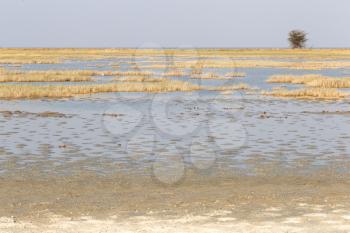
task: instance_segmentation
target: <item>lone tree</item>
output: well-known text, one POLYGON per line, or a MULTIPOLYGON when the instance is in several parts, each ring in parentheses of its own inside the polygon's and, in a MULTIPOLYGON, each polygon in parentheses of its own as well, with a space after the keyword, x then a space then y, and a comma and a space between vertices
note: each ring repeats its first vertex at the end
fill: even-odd
POLYGON ((294 30, 289 33, 289 37, 288 39, 292 48, 295 49, 305 48, 305 47, 307 40, 306 35, 307 35, 304 31, 298 30, 294 30))

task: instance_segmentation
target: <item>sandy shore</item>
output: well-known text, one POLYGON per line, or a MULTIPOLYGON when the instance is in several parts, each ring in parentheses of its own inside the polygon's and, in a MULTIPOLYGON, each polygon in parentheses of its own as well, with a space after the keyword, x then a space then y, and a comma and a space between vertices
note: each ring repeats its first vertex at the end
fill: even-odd
POLYGON ((7 176, 0 179, 0 232, 9 233, 20 233, 24 232, 71 233, 101 232, 105 233, 124 232, 350 232, 350 208, 349 203, 350 191, 347 176, 333 176, 325 173, 305 176, 287 175, 250 177, 252 176, 216 176, 204 179, 199 176, 188 174, 186 181, 174 186, 164 186, 147 177, 114 175, 82 174, 74 176, 37 176, 33 174, 7 176))

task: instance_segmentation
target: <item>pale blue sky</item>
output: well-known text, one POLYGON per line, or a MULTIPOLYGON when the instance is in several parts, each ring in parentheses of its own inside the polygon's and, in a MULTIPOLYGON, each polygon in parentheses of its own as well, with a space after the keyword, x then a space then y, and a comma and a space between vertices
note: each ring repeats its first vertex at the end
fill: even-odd
POLYGON ((282 47, 289 46, 286 39, 288 31, 295 29, 303 29, 309 33, 308 47, 350 47, 350 0, 344 0, 0 0, 0 47, 143 47, 147 46, 162 47, 282 47))

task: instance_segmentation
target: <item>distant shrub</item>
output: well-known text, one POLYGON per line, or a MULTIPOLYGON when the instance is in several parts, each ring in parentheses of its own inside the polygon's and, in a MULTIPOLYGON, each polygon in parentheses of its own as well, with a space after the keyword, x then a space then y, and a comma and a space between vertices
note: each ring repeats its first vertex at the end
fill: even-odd
POLYGON ((305 48, 307 40, 306 35, 307 35, 304 31, 298 30, 293 30, 289 33, 289 37, 288 39, 292 48, 294 49, 301 48, 305 48))

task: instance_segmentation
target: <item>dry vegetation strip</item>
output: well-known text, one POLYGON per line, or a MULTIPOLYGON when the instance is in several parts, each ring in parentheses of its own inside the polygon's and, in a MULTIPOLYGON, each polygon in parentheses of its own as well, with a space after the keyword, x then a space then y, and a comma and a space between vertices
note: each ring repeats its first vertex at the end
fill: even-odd
POLYGON ((161 82, 166 80, 163 78, 155 78, 149 77, 129 76, 130 77, 117 78, 113 79, 113 81, 126 82, 161 82))
POLYGON ((316 74, 311 74, 309 75, 299 75, 301 76, 293 75, 275 75, 270 77, 267 81, 267 82, 272 83, 281 83, 302 84, 312 87, 327 88, 350 88, 350 78, 348 77, 340 77, 342 78, 336 77, 324 76, 316 74))
POLYGON ((207 90, 216 91, 228 91, 245 90, 250 90, 251 88, 248 84, 242 83, 238 84, 234 84, 221 86, 210 87, 206 87, 205 89, 207 90))
POLYGON ((349 94, 344 92, 339 91, 335 89, 321 88, 306 88, 302 89, 292 90, 283 89, 273 90, 268 92, 266 91, 262 93, 265 95, 277 97, 297 98, 306 99, 339 99, 344 98, 349 96, 349 94))
POLYGON ((73 82, 92 81, 92 76, 113 76, 117 72, 109 71, 105 71, 83 70, 58 70, 36 71, 16 71, 1 69, 0 72, 0 82, 73 82))
POLYGON ((95 85, 67 86, 42 86, 20 85, 0 85, 0 98, 5 99, 22 99, 45 98, 50 98, 71 97, 76 95, 87 94, 101 93, 108 92, 163 92, 186 91, 191 91, 200 90, 200 87, 189 83, 175 80, 165 80, 161 82, 151 83, 115 83, 95 85))
POLYGON ((198 49, 194 50, 188 49, 121 49, 47 49, 43 48, 33 49, 18 49, 0 48, 0 64, 32 64, 39 63, 52 64, 64 62, 66 60, 91 60, 111 58, 125 58, 146 57, 156 59, 159 57, 169 56, 181 58, 210 58, 214 57, 229 58, 248 58, 267 59, 271 58, 300 59, 312 59, 316 60, 331 59, 350 59, 350 49, 303 49, 299 50, 283 49, 198 49))
POLYGON ((350 68, 350 61, 311 61, 299 62, 285 61, 263 60, 238 60, 218 59, 213 60, 186 61, 176 62, 172 64, 167 65, 163 64, 143 65, 139 66, 146 69, 165 69, 169 68, 176 69, 186 69, 209 68, 281 68, 285 69, 308 70, 336 69, 343 68, 350 68))
POLYGON ((326 77, 321 75, 315 74, 309 74, 307 75, 274 75, 272 76, 268 79, 267 80, 268 83, 282 83, 301 84, 305 84, 311 81, 313 81, 319 79, 323 79, 326 77))

